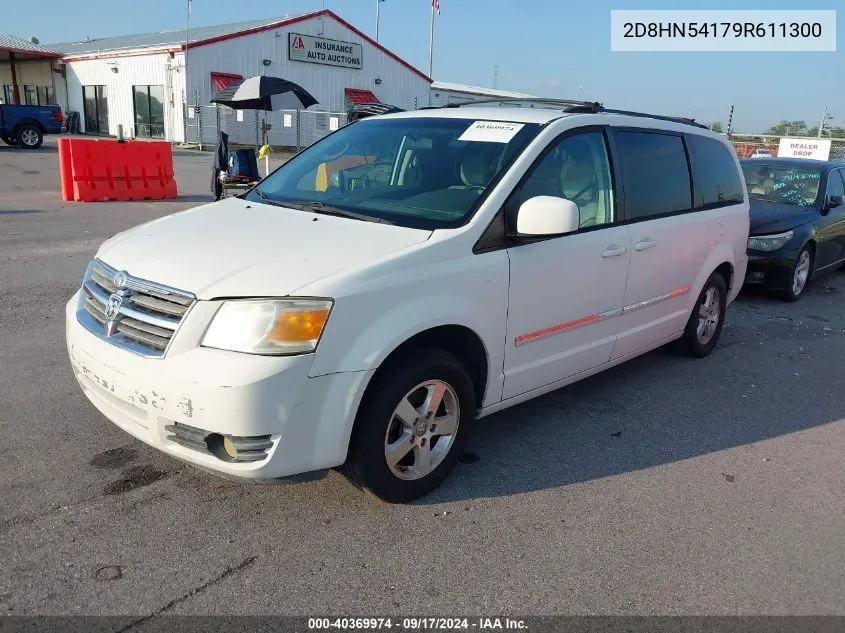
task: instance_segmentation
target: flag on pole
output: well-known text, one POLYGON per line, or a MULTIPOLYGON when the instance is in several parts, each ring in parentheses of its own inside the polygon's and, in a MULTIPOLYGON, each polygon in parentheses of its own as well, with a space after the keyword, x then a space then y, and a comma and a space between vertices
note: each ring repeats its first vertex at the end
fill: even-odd
POLYGON ((440 4, 439 0, 432 0, 432 6, 439 16, 440 14, 440 4))

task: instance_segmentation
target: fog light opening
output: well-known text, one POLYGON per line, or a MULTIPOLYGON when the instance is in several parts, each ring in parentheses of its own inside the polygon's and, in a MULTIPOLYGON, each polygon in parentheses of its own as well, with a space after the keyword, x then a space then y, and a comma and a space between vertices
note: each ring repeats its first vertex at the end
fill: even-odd
POLYGON ((213 433, 206 438, 206 444, 210 453, 219 459, 229 462, 250 462, 261 461, 267 457, 267 452, 273 445, 270 435, 254 436, 236 436, 213 433))

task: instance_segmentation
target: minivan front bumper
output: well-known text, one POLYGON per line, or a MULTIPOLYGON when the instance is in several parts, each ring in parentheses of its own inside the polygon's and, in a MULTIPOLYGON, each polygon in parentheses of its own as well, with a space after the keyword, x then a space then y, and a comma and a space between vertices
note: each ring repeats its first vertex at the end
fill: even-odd
POLYGON ((66 305, 66 340, 73 371, 86 396, 103 415, 127 432, 151 446, 184 461, 225 476, 258 480, 283 478, 337 466, 344 462, 356 410, 373 371, 346 372, 317 377, 307 375, 314 355, 282 357, 249 355, 199 347, 160 358, 145 358, 118 347, 90 333, 77 321, 78 292, 66 305), (219 450, 225 437, 233 444, 263 450, 264 454, 251 453, 248 461, 240 461, 219 450))

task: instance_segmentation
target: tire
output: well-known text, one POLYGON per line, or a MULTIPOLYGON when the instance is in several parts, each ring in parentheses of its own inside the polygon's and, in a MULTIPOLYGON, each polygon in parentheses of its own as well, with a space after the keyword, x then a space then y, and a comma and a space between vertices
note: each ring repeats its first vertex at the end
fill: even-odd
POLYGON ((718 273, 714 272, 707 280, 696 302, 679 343, 680 349, 688 355, 698 358, 702 358, 710 354, 719 339, 724 323, 727 301, 727 290, 724 278, 718 273))
POLYGON ((439 349, 422 349, 409 353, 380 372, 362 400, 353 430, 347 460, 340 470, 357 486, 390 503, 405 503, 431 492, 441 484, 453 469, 462 453, 475 412, 475 399, 472 379, 463 365, 454 355, 439 349), (428 409, 430 417, 426 416, 426 404, 434 393, 443 394, 436 410, 428 409), (440 434, 447 424, 455 433, 440 434), (393 454, 392 467, 387 460, 389 451, 393 454), (404 409, 404 423, 399 409, 404 409), (426 455, 431 466, 426 468, 426 455))
POLYGON ((791 269, 790 276, 786 286, 779 292, 780 296, 784 301, 795 302, 803 296, 811 278, 813 261, 813 254, 812 250, 809 246, 805 246, 799 252, 791 269), (803 273, 803 280, 798 279, 803 273))
POLYGON ((2 139, 7 145, 14 146, 18 143, 17 142, 13 136, 2 136, 2 139))
POLYGON ((26 149, 37 149, 43 144, 43 135, 41 131, 37 126, 30 124, 25 124, 18 127, 16 131, 16 142, 19 147, 26 149))

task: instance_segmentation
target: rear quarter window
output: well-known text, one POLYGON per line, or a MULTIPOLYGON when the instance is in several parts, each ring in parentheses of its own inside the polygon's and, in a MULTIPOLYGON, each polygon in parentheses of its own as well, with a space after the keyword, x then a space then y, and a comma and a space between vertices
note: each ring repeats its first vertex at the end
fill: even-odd
POLYGON ((634 220, 692 209, 691 179, 685 147, 681 136, 656 132, 616 131, 615 138, 621 164, 627 217, 634 220))
POLYGON ((732 154, 724 144, 716 140, 698 135, 687 135, 686 139, 692 165, 695 187, 695 208, 722 206, 744 201, 743 186, 732 154))

